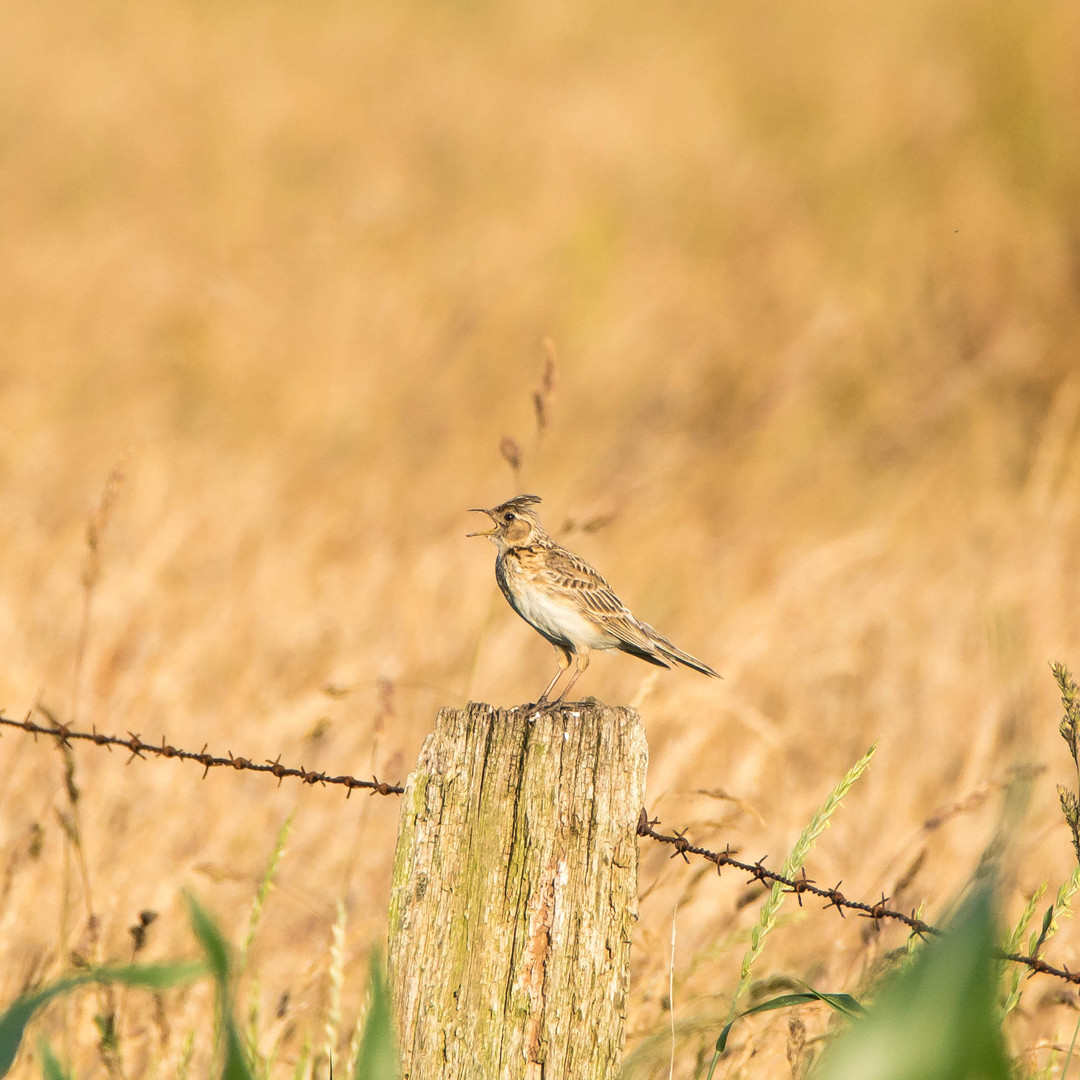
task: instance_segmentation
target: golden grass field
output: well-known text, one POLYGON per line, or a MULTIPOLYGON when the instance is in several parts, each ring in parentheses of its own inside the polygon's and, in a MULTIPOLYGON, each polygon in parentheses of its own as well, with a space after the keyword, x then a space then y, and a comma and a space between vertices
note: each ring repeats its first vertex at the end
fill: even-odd
MULTIPOLYGON (((0 706, 19 719, 38 704, 84 727, 326 770, 404 780, 438 707, 476 699, 507 705, 534 698, 552 671, 553 651, 506 607, 467 509, 535 490, 552 532, 598 566, 637 615, 725 674, 723 683, 598 654, 580 690, 642 709, 650 737, 649 810, 701 843, 779 864, 815 807, 872 742, 878 754, 807 864, 813 878, 941 920, 993 834, 1010 768, 1041 765, 1010 864, 1005 921, 1044 879, 1056 890, 1075 862, 1054 784, 1074 782, 1049 661, 1080 669, 1080 15, 1076 3, 605 4, 83 4, 14 0, 0 36, 0 484, 0 706), (87 523, 118 468, 100 545, 80 668, 87 523), (532 408, 548 339, 554 344, 557 384, 539 437, 532 408), (522 447, 520 476, 498 452, 505 435, 522 447)), ((127 961, 137 912, 159 911, 140 959, 194 955, 180 892, 191 888, 238 940, 283 819, 296 823, 250 957, 264 1047, 281 1037, 277 1076, 325 1045, 330 937, 339 901, 347 912, 338 1055, 363 1004, 367 954, 384 936, 397 801, 163 761, 84 747, 74 752, 80 849, 60 823, 71 814, 62 758, 47 741, 8 731, 0 742, 0 975, 2 1001, 70 968, 70 956, 127 961)), ((644 1078, 669 1076, 669 977, 675 985, 676 1078, 696 1077, 725 1017, 756 906, 742 876, 683 864, 652 844, 642 847, 642 904, 627 1034, 644 1078)), ((790 901, 755 971, 858 994, 905 933, 790 901)), ((145 993, 119 994, 120 1076, 173 1077, 188 1032, 197 1032, 192 1076, 205 1071, 211 995, 204 984, 154 1005, 145 993)), ((1013 1050, 1033 1070, 1074 1032, 1077 996, 1037 976, 1007 1027, 1013 1050)), ((785 1013, 744 1022, 718 1076, 787 1076, 785 1013)), ((50 1010, 38 1026, 84 1075, 102 1075, 91 993, 50 1010)), ((1046 955, 1075 968, 1080 937, 1065 923, 1046 955)), ((830 1017, 807 1010, 811 1038, 830 1017)), ((15 1074, 41 1075, 31 1052, 15 1074)))

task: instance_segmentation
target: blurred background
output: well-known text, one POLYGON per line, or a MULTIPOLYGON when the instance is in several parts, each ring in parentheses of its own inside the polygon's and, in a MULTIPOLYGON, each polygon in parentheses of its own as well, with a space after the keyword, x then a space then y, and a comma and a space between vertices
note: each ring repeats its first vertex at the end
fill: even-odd
MULTIPOLYGON (((641 708, 650 735, 649 811, 702 843, 780 862, 815 807, 872 742, 878 754, 813 854, 811 877, 939 919, 991 836, 1010 769, 1035 766, 1004 914, 1014 917, 1041 881, 1055 889, 1075 862, 1054 786, 1077 779, 1056 728, 1061 711, 1048 662, 1080 663, 1080 8, 1075 3, 933 2, 546 4, 64 2, 13 0, 0 39, 0 466, 0 705, 19 718, 38 703, 83 727, 394 781, 405 778, 440 705, 533 700, 553 670, 553 651, 506 607, 467 509, 536 491, 551 532, 597 565, 636 614, 725 674, 722 683, 600 654, 580 690, 641 708)), ((397 802, 298 786, 83 748, 74 755, 81 851, 73 851, 63 759, 44 741, 9 732, 0 743, 0 991, 5 997, 69 967, 71 950, 124 960, 138 910, 159 911, 144 955, 156 959, 191 951, 179 890, 191 887, 238 937, 282 820, 295 810, 295 829, 252 953, 269 1038, 280 1036, 284 1071, 319 1034, 328 999, 327 956, 338 901, 348 912, 342 1038, 363 1004, 365 956, 383 938, 397 802)), ((675 984, 676 1076, 691 1077, 722 1025, 756 908, 740 875, 711 876, 643 845, 641 913, 628 1025, 634 1077, 668 1075, 671 980, 675 984)), ((858 993, 903 932, 794 906, 756 972, 858 993)), ((135 994, 119 1016, 126 1075, 174 1074, 185 1035, 208 1024, 205 992, 179 994, 166 1024, 135 994)), ((1035 978, 1009 1033, 1033 1068, 1075 1025, 1076 994, 1035 978)), ((782 1075, 787 1018, 751 1021, 718 1075, 782 1075)), ((76 1060, 96 1061, 91 1002, 49 1020, 76 1060)), ((1076 962, 1066 930, 1051 959, 1076 962)))

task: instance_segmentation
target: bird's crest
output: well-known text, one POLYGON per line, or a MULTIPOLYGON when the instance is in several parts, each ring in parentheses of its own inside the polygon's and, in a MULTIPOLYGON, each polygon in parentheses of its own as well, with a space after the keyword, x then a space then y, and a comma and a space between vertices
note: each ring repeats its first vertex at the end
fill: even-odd
POLYGON ((535 505, 541 503, 542 499, 538 496, 533 494, 524 494, 515 497, 493 508, 490 512, 493 516, 508 509, 520 512, 530 513, 530 508, 535 505))

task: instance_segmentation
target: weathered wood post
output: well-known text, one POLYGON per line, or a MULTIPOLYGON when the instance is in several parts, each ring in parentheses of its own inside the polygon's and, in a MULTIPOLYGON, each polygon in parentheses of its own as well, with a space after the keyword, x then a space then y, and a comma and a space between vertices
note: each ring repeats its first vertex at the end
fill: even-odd
POLYGON ((441 709, 403 796, 390 906, 390 978, 404 1080, 609 1080, 618 1075, 623 1044, 631 933, 637 912, 638 861, 636 827, 644 796, 647 750, 643 722, 634 710, 589 703, 543 713, 471 703, 464 710, 441 709))

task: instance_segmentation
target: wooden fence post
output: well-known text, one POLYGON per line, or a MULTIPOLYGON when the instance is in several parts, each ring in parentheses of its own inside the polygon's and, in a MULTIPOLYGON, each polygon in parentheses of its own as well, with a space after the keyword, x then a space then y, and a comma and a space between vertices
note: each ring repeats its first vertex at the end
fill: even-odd
POLYGON ((631 935, 637 912, 638 861, 636 827, 644 796, 647 750, 643 722, 634 710, 587 703, 543 714, 470 703, 465 709, 441 709, 403 794, 390 907, 390 978, 404 1080, 613 1080, 618 1074, 623 1044, 631 935))

